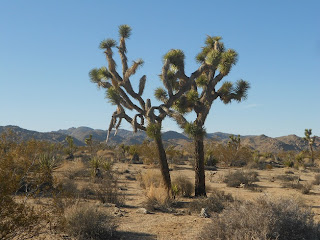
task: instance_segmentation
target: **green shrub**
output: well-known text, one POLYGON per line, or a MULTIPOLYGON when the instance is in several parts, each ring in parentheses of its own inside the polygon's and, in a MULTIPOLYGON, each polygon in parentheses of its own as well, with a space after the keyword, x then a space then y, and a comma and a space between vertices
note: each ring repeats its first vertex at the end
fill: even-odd
POLYGON ((178 176, 172 183, 172 187, 175 188, 176 188, 176 195, 179 195, 185 197, 189 197, 192 195, 194 187, 192 183, 185 177, 181 176, 178 176))
POLYGON ((313 214, 310 209, 305 207, 291 199, 278 199, 260 198, 256 203, 248 202, 241 203, 237 202, 224 210, 220 215, 215 217, 209 225, 205 227, 200 235, 199 239, 228 240, 250 240, 254 239, 265 240, 299 240, 303 239, 308 240, 312 240, 319 239, 320 235, 319 228, 319 224, 316 224, 313 219, 313 214))

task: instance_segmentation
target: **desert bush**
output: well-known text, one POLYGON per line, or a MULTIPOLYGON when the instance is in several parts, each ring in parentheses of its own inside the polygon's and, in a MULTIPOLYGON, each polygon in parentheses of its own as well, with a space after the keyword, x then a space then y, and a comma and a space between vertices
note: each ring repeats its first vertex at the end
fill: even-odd
POLYGON ((213 143, 207 151, 207 154, 212 156, 215 160, 228 166, 235 166, 239 167, 244 166, 253 159, 253 155, 250 149, 245 147, 241 147, 237 148, 233 147, 233 145, 226 145, 213 143))
POLYGON ((234 172, 230 172, 225 176, 224 181, 224 183, 226 183, 228 187, 238 187, 242 184, 245 184, 245 187, 247 187, 251 185, 255 182, 259 181, 258 177, 258 173, 254 171, 246 171, 238 170, 234 172))
POLYGON ((172 183, 172 186, 173 190, 176 189, 175 191, 173 191, 176 195, 186 197, 190 197, 193 192, 194 187, 193 185, 186 177, 182 176, 178 176, 172 183))
POLYGON ((284 182, 289 182, 296 181, 296 183, 299 179, 299 176, 291 175, 287 175, 287 174, 285 175, 280 175, 276 176, 276 180, 277 179, 284 182))
POLYGON ((33 140, 26 142, 19 141, 16 135, 9 131, 1 134, 0 137, 0 202, 0 239, 11 239, 15 236, 25 235, 31 232, 35 233, 39 230, 40 222, 45 221, 45 215, 29 206, 26 201, 29 197, 29 193, 23 192, 25 195, 25 201, 16 202, 15 196, 21 188, 23 182, 26 182, 27 177, 32 170, 35 174, 35 170, 37 174, 32 176, 37 177, 37 175, 43 176, 40 168, 35 168, 37 159, 37 153, 42 152, 50 146, 46 143, 43 143, 33 140))
POLYGON ((255 203, 249 202, 237 202, 228 207, 207 226, 204 229, 200 235, 199 239, 234 240, 250 240, 254 239, 265 240, 299 240, 303 239, 308 240, 312 240, 319 239, 319 224, 316 224, 313 219, 313 214, 310 209, 291 199, 279 199, 261 198, 255 203))
POLYGON ((302 184, 300 182, 294 181, 292 182, 284 182, 280 185, 284 188, 290 188, 299 190, 302 194, 309 194, 311 189, 312 189, 312 184, 308 183, 302 184))
POLYGON ((162 183, 162 177, 160 172, 155 170, 149 170, 142 173, 140 172, 137 176, 138 181, 140 182, 140 186, 145 189, 149 188, 151 186, 156 187, 160 187, 160 186, 162 183))
POLYGON ((195 201, 190 202, 189 207, 190 212, 195 212, 200 213, 200 212, 202 208, 206 208, 209 212, 215 212, 220 213, 229 203, 234 201, 234 200, 231 194, 225 194, 225 192, 224 191, 214 190, 210 196, 208 198, 204 197, 199 198, 194 200, 195 201))
POLYGON ((66 209, 64 214, 65 220, 65 231, 70 235, 80 240, 99 240, 114 239, 115 230, 117 226, 115 220, 111 215, 92 206, 84 205, 76 205, 66 209))
POLYGON ((314 179, 315 179, 312 183, 315 185, 320 185, 320 174, 316 174, 318 175, 315 175, 314 179))
POLYGON ((169 195, 167 189, 161 186, 157 187, 156 187, 152 185, 147 189, 146 196, 146 201, 144 202, 144 206, 147 210, 151 211, 155 211, 168 212, 172 211, 171 207, 172 207, 174 202, 172 198, 169 195))
POLYGON ((105 178, 100 182, 96 191, 95 192, 98 200, 99 200, 103 203, 113 203, 117 205, 117 206, 121 206, 124 205, 125 197, 123 196, 125 195, 120 192, 117 178, 114 177, 110 178, 105 178))

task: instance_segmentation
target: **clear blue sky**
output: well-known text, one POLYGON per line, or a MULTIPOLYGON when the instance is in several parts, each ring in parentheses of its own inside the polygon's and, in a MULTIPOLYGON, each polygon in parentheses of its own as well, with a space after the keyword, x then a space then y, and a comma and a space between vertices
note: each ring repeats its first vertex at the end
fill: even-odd
MULTIPOLYGON (((100 41, 106 38, 118 38, 118 25, 127 24, 133 28, 133 33, 128 42, 128 56, 130 61, 139 58, 145 59, 145 64, 132 80, 136 85, 143 74, 147 74, 147 87, 144 96, 153 99, 153 92, 156 87, 161 85, 158 75, 162 66, 162 56, 171 48, 180 48, 186 53, 186 73, 192 73, 198 66, 194 59, 204 42, 206 35, 222 35, 226 47, 236 49, 239 54, 239 61, 226 80, 235 81, 241 78, 252 83, 248 98, 245 102, 226 105, 216 101, 213 105, 206 123, 207 132, 214 132, 218 131, 245 135, 264 134, 274 137, 292 134, 303 135, 305 128, 312 128, 315 135, 320 136, 320 1, 295 1, 291 0, 247 1, 163 1, 95 1, 73 0, 64 1, 22 0, 18 1, 2 0, 0 4, 0 126, 15 125, 36 131, 50 131, 72 127, 85 126, 94 128, 107 129, 114 108, 104 98, 103 90, 99 91, 89 80, 88 73, 92 68, 106 65, 104 54, 98 47, 100 41)), ((165 121, 163 130, 181 130, 171 121, 165 121)), ((124 124, 123 128, 130 129, 129 124, 124 124)))

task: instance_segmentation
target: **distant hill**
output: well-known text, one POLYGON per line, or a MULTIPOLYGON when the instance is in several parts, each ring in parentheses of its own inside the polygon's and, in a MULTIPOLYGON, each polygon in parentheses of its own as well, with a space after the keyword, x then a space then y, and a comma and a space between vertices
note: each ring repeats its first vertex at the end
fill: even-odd
MULTIPOLYGON (((87 127, 70 128, 68 129, 42 133, 23 129, 17 126, 0 126, 0 134, 4 131, 10 129, 18 135, 21 140, 33 139, 64 143, 67 135, 73 136, 75 145, 81 146, 85 145, 84 140, 92 134, 94 140, 100 142, 104 142, 107 135, 107 130, 95 129, 87 127)), ((308 149, 307 143, 301 138, 295 135, 290 135, 281 137, 273 138, 263 135, 257 136, 241 136, 241 144, 262 152, 269 152, 290 151, 288 150, 299 151, 308 149)), ((123 144, 129 145, 140 144, 146 139, 148 139, 145 132, 139 131, 136 133, 124 129, 120 129, 115 137, 114 135, 114 131, 111 132, 108 144, 112 145, 123 144)), ((181 147, 193 141, 183 134, 173 131, 168 131, 163 133, 162 137, 165 144, 173 144, 181 147)), ((227 143, 231 134, 227 133, 218 132, 214 133, 208 133, 205 140, 209 141, 212 140, 227 143)), ((320 149, 320 138, 316 137, 314 149, 320 149)))

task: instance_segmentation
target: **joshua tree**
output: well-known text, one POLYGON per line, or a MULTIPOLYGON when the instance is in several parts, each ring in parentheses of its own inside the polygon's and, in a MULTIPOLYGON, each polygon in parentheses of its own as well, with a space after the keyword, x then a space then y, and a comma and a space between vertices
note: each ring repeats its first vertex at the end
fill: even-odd
POLYGON ((232 135, 229 136, 230 140, 228 142, 228 146, 232 146, 235 147, 235 148, 237 152, 240 148, 241 141, 240 136, 241 135, 236 136, 232 135))
POLYGON ((204 160, 204 146, 203 142, 205 134, 204 124, 214 101, 219 98, 226 104, 230 103, 233 100, 240 102, 247 97, 247 92, 249 88, 249 83, 243 80, 239 80, 234 84, 226 80, 218 90, 216 88, 223 78, 228 75, 233 65, 235 65, 237 60, 237 54, 235 50, 231 49, 225 49, 220 37, 214 37, 208 36, 205 42, 205 45, 200 53, 196 57, 197 62, 201 64, 200 68, 204 70, 196 78, 192 78, 191 89, 182 95, 175 103, 172 109, 167 110, 167 114, 176 120, 177 122, 194 141, 195 153, 195 196, 206 196, 205 183, 204 160), (185 119, 184 114, 193 110, 196 114, 196 118, 193 122, 189 122, 185 119), (199 91, 200 87, 203 91, 199 91))
POLYGON ((119 46, 117 46, 122 65, 122 76, 117 72, 112 50, 116 45, 116 41, 112 39, 106 39, 100 43, 100 48, 104 50, 108 64, 108 68, 102 67, 98 69, 94 69, 90 71, 90 75, 91 81, 101 87, 106 88, 106 96, 112 104, 117 106, 117 110, 113 113, 108 130, 107 140, 112 129, 115 128, 115 135, 123 119, 132 124, 135 133, 138 129, 146 131, 148 136, 155 140, 159 156, 159 162, 164 184, 167 189, 171 189, 171 182, 166 154, 163 145, 161 133, 162 122, 168 113, 163 109, 169 109, 182 94, 189 90, 191 86, 192 79, 198 77, 202 73, 201 69, 192 74, 193 78, 187 78, 184 73, 184 53, 180 50, 171 50, 165 56, 161 77, 168 92, 168 94, 158 91, 158 95, 163 99, 164 103, 160 106, 151 106, 151 99, 143 100, 142 95, 145 87, 146 79, 144 74, 140 79, 138 91, 134 91, 130 79, 131 76, 135 74, 138 68, 144 64, 141 59, 134 61, 131 67, 128 67, 126 40, 131 36, 131 29, 127 24, 119 26, 120 41, 119 46), (137 113, 134 117, 130 117, 125 111, 125 109, 133 110, 137 113), (170 81, 173 78, 179 78, 178 86, 173 86, 170 81), (133 101, 139 102, 137 106, 133 101), (172 72, 170 69, 176 69, 172 72), (146 119, 147 125, 144 124, 146 119))
POLYGON ((93 146, 92 133, 91 135, 90 133, 89 138, 85 138, 85 144, 90 148, 90 152, 92 156, 93 154, 93 146))
POLYGON ((311 155, 311 159, 313 164, 314 162, 314 156, 313 149, 313 145, 315 141, 315 136, 311 137, 312 133, 312 129, 305 129, 305 135, 304 140, 308 142, 309 148, 311 155))

